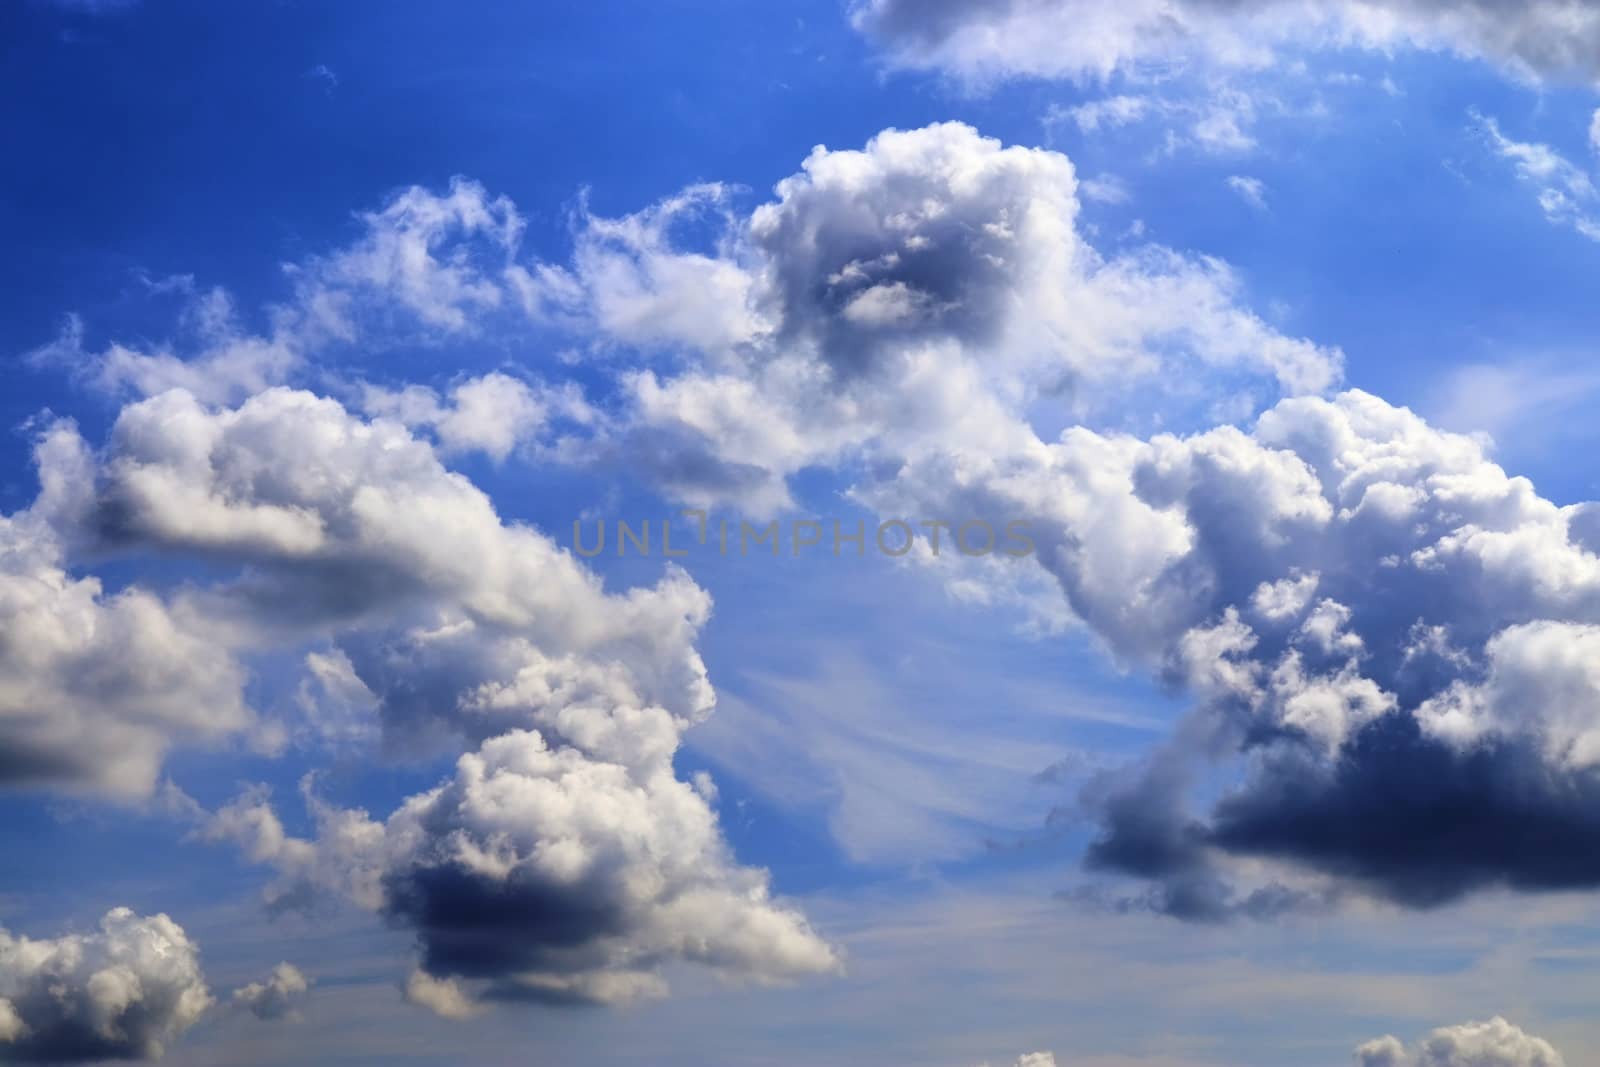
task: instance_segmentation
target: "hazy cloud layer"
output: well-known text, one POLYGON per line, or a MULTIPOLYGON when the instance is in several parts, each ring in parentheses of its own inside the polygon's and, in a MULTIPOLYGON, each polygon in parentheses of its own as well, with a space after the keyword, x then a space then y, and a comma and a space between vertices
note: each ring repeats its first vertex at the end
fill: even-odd
POLYGON ((1484 59, 1521 77, 1555 77, 1591 80, 1600 74, 1600 8, 1590 0, 1543 0, 1519 5, 1480 0, 1464 3, 1418 0, 1144 0, 1114 6, 1086 0, 857 0, 851 14, 854 26, 881 45, 894 65, 939 70, 974 84, 1015 76, 1101 80, 1117 73, 1156 71, 1201 62, 1232 66, 1265 66, 1278 48, 1413 47, 1484 59))

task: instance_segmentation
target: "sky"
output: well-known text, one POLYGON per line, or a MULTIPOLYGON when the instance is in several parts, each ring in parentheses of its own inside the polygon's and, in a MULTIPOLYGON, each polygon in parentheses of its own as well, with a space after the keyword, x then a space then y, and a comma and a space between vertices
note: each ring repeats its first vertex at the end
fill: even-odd
POLYGON ((1590 0, 826 0, 496 3, 11 0, 0 29, 0 619, 0 1063, 721 1065, 772 1067, 1584 1067, 1600 1041, 1600 476, 1596 476, 1600 241, 1600 5, 1590 0))

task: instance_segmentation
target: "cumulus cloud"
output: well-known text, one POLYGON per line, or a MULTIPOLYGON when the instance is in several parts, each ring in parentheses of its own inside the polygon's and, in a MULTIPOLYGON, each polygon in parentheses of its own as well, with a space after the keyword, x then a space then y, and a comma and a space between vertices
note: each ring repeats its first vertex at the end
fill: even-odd
MULTIPOLYGON (((762 982, 831 971, 839 959, 794 908, 772 897, 765 871, 739 865, 722 838, 709 787, 678 780, 671 764, 684 732, 711 712, 715 697, 694 640, 710 613, 710 598, 682 571, 671 567, 656 585, 614 593, 567 551, 535 528, 502 521, 486 494, 442 463, 440 451, 465 439, 491 451, 517 435, 490 433, 484 424, 529 418, 531 397, 514 378, 493 376, 460 384, 448 399, 405 392, 370 419, 312 392, 272 387, 230 407, 175 388, 126 406, 99 450, 62 424, 40 444, 40 500, 5 525, 14 614, 32 628, 7 627, 7 651, 1 739, 15 774, 116 777, 110 784, 148 790, 166 744, 189 739, 185 730, 242 728, 252 721, 238 701, 246 660, 285 653, 307 667, 297 698, 315 730, 360 741, 364 714, 391 748, 462 752, 453 777, 380 821, 322 800, 306 783, 315 836, 291 836, 260 791, 202 819, 200 836, 238 842, 250 857, 281 872, 268 900, 278 909, 343 897, 417 933, 421 956, 410 998, 450 1014, 489 1000, 612 1001, 663 993, 662 965, 682 959, 762 982), (66 557, 203 561, 170 603, 135 591, 104 599, 94 578, 65 578, 66 557), (431 429, 438 446, 406 425, 431 429)), ((295 983, 282 971, 238 998, 258 1013, 277 1011, 295 983)))
MULTIPOLYGON (((929 508, 1034 508, 1046 533, 1038 553, 1076 612, 1124 662, 1142 662, 1201 701, 1197 718, 1136 776, 1102 779, 1084 798, 1103 824, 1090 865, 1158 880, 1165 909, 1199 918, 1260 908, 1265 898, 1233 899, 1216 866, 1223 855, 1273 859, 1418 905, 1437 904, 1483 884, 1546 887, 1596 885, 1600 870, 1576 858, 1592 852, 1592 693, 1589 663, 1600 570, 1589 507, 1557 507, 1491 462, 1476 439, 1437 431, 1412 413, 1360 392, 1329 398, 1290 398, 1264 414, 1250 434, 1228 427, 1187 437, 1126 438, 1072 428, 1022 469, 1012 457, 907 470, 880 491, 895 505, 912 499, 929 508), (1209 819, 1189 811, 1196 766, 1228 752, 1241 757, 1240 779, 1215 800, 1209 819)), ((1283 885, 1259 887, 1280 902, 1283 885)))
POLYGON ((168 916, 141 917, 124 907, 106 913, 96 933, 66 935, 54 939, 34 940, 0 930, 0 1062, 79 1062, 110 1059, 159 1059, 167 1045, 192 1027, 212 1003, 199 964, 197 947, 168 916))
POLYGON ((239 839, 253 856, 283 871, 282 893, 336 891, 417 930, 424 959, 409 996, 448 1015, 455 998, 612 1001, 665 992, 655 967, 671 957, 695 960, 731 973, 772 980, 831 970, 837 961, 794 911, 770 901, 764 873, 735 867, 716 833, 714 815, 699 793, 660 764, 642 775, 623 765, 601 762, 575 749, 552 750, 538 733, 524 730, 489 740, 479 752, 463 756, 454 781, 408 802, 384 824, 312 801, 319 830, 315 842, 287 838, 272 812, 250 796, 217 814, 210 832, 239 839))
MULTIPOLYGON (((659 965, 679 958, 763 980, 830 971, 838 960, 795 910, 771 898, 765 872, 738 865, 723 842, 706 791, 676 778, 671 762, 683 732, 710 712, 715 698, 693 640, 710 612, 709 597, 676 568, 655 586, 615 594, 543 533, 501 521, 487 498, 395 420, 364 420, 328 398, 276 388, 232 408, 210 408, 178 390, 124 408, 86 480, 89 494, 59 525, 106 551, 187 554, 241 569, 191 593, 213 632, 255 649, 331 644, 308 659, 319 694, 371 707, 393 743, 469 744, 451 781, 412 799, 382 822, 307 795, 318 831, 312 840, 289 836, 262 794, 250 793, 208 819, 203 835, 239 842, 251 858, 280 869, 271 902, 288 908, 332 893, 418 931, 422 972, 480 999, 616 1000, 662 992, 659 965)), ((423 985, 413 999, 441 1005, 442 987, 423 985)))
POLYGON ((1147 0, 1111 6, 1087 0, 939 0, 856 0, 851 13, 853 25, 883 47, 891 63, 903 67, 940 70, 974 85, 1016 76, 1100 81, 1119 73, 1160 70, 1197 62, 1231 66, 1265 66, 1280 48, 1359 47, 1381 49, 1415 47, 1483 59, 1524 78, 1562 77, 1592 80, 1600 73, 1600 9, 1588 0, 1547 0, 1515 6, 1482 0, 1447 4, 1434 0, 1245 0, 1147 0))
MULTIPOLYGON (((492 1001, 613 1002, 665 994, 659 965, 674 959, 700 963, 732 976, 771 981, 829 972, 840 962, 796 910, 771 898, 766 872, 737 866, 719 834, 715 813, 700 789, 675 778, 670 765, 677 735, 661 709, 616 709, 612 714, 625 722, 596 725, 597 735, 621 728, 654 729, 662 747, 649 752, 629 739, 623 759, 604 759, 597 751, 621 752, 610 739, 597 739, 594 750, 553 746, 536 730, 511 731, 460 757, 453 779, 406 802, 383 823, 362 812, 337 809, 307 792, 318 832, 313 840, 289 837, 262 795, 248 795, 213 816, 206 833, 239 842, 251 857, 279 869, 274 900, 293 902, 335 892, 417 933, 421 957, 406 996, 449 1017, 461 1017, 492 1001)), ((573 709, 598 720, 604 708, 573 709)))
POLYGON ((260 1020, 267 1021, 298 1018, 300 1010, 308 999, 312 983, 298 968, 286 962, 280 962, 264 980, 252 982, 235 990, 231 996, 231 1003, 235 1008, 249 1012, 260 1020))
POLYGON ((755 212, 738 243, 767 332, 671 377, 649 370, 633 376, 635 427, 676 427, 675 444, 698 439, 702 461, 659 472, 658 484, 691 500, 712 483, 687 479, 721 466, 729 495, 749 509, 782 502, 788 472, 865 455, 853 494, 881 514, 1029 515, 1039 528, 1037 556, 1073 611, 1123 663, 1140 663, 1200 699, 1195 721, 1132 779, 1096 782, 1084 799, 1103 827, 1089 865, 1154 880, 1153 906, 1198 918, 1326 905, 1346 884, 1416 905, 1436 904, 1480 885, 1593 885, 1600 873, 1570 858, 1593 852, 1584 773, 1593 752, 1586 646, 1596 618, 1594 535, 1585 509, 1560 509, 1492 463, 1477 439, 1440 432, 1411 413, 1360 392, 1283 399, 1253 426, 1145 438, 1073 425, 1052 440, 1038 431, 1038 383, 1050 373, 1127 383, 1176 357, 1214 377, 1246 365, 1290 393, 1313 393, 1336 379, 1337 355, 1278 335, 1236 305, 1216 274, 1164 251, 1106 263, 1075 233, 1075 177, 1063 156, 1002 147, 959 125, 883 134, 858 153, 819 150, 755 212), (1241 777, 1202 818, 1189 810, 1202 762, 1237 758, 1241 777), (1242 858, 1278 862, 1283 878, 1238 890, 1225 874, 1242 858))
POLYGON ((1008 412, 1036 401, 1076 418, 1107 411, 1137 388, 1152 394, 1177 383, 1176 368, 1207 371, 1180 379, 1204 392, 1207 377, 1266 392, 1318 392, 1339 381, 1342 359, 1337 351, 1285 336, 1240 305, 1240 282, 1225 264, 1150 246, 1108 259, 1087 242, 1077 225, 1079 185, 1072 163, 1060 153, 1002 145, 959 123, 908 131, 885 130, 860 150, 817 149, 745 219, 727 216, 715 256, 678 249, 663 220, 682 210, 677 201, 621 220, 587 220, 579 231, 579 257, 560 272, 569 314, 612 343, 641 343, 637 330, 606 309, 635 302, 660 279, 719 274, 726 299, 680 328, 672 317, 652 316, 652 344, 671 344, 693 359, 679 374, 653 364, 622 372, 623 406, 607 427, 608 446, 670 493, 696 503, 734 502, 755 513, 786 505, 788 477, 805 466, 861 459, 886 466, 955 437, 1011 446, 1008 412))
MULTIPOLYGON (((1139 772, 1093 781, 1082 802, 1101 829, 1087 856, 1091 867, 1151 881, 1151 894, 1129 900, 1198 919, 1326 906, 1351 889, 1427 907, 1488 884, 1538 888, 1597 884, 1589 768, 1596 752, 1588 653, 1600 606, 1596 525, 1587 507, 1559 508, 1489 460, 1481 440, 1439 431, 1410 412, 1358 391, 1318 396, 1338 379, 1338 354, 1278 334, 1240 306, 1224 267, 1157 249, 1106 261, 1077 232, 1076 175, 1058 153, 1004 147, 961 125, 882 133, 859 152, 819 149, 729 238, 722 261, 746 272, 751 313, 708 350, 689 334, 675 338, 689 362, 622 373, 634 405, 609 429, 652 442, 657 485, 685 499, 731 499, 751 511, 784 504, 789 474, 816 463, 850 468, 855 499, 885 515, 1028 516, 1035 525, 1036 556, 1071 611, 1117 657, 1195 695, 1196 715, 1139 772), (1183 382, 1269 384, 1286 396, 1250 426, 1145 436, 1088 426, 1079 398, 1102 385, 1113 391, 1181 366, 1183 382), (1205 793, 1211 762, 1231 767, 1232 787, 1205 793)), ((591 305, 605 280, 574 272, 591 305)), ((636 255, 676 255, 657 233, 636 255)))
POLYGON ((1566 1061, 1548 1042, 1528 1034, 1502 1018, 1497 1017, 1488 1021, 1438 1029, 1412 1049, 1408 1049, 1395 1037, 1385 1037, 1362 1045, 1354 1054, 1358 1067, 1564 1067, 1566 1061))
POLYGON ((81 520, 90 488, 92 459, 74 427, 64 422, 46 427, 36 442, 35 454, 42 490, 31 508, 0 518, 0 785, 88 787, 125 795, 145 794, 155 787, 164 753, 172 743, 205 743, 243 732, 255 722, 241 691, 247 674, 226 641, 216 641, 202 609, 185 595, 167 598, 133 584, 112 593, 95 576, 74 574, 69 568, 74 526, 81 520))
MULTIPOLYGON (((616 360, 619 402, 587 430, 670 495, 770 510, 787 503, 789 476, 816 463, 850 467, 856 500, 883 513, 1029 517, 1052 594, 1116 656, 1196 695, 1196 714, 1139 773, 1094 781, 1083 801, 1100 827, 1090 866, 1151 881, 1150 906, 1196 917, 1275 913, 1355 888, 1426 906, 1490 883, 1534 887, 1595 884, 1586 772, 1595 754, 1587 628, 1600 625, 1600 528, 1587 508, 1559 508, 1489 461, 1482 446, 1360 392, 1321 396, 1339 380, 1339 353, 1281 334, 1248 311, 1226 266, 1153 247, 1108 260, 1078 231, 1076 173, 1059 153, 1003 146, 958 123, 880 134, 859 151, 818 148, 768 202, 741 218, 709 187, 623 220, 582 219, 573 264, 510 270, 535 313, 645 354, 616 360), (1085 422, 1119 397, 1163 407, 1165 387, 1196 388, 1215 411, 1248 412, 1258 391, 1286 396, 1251 426, 1143 436, 1085 422), (673 236, 687 211, 717 221, 715 246, 686 251, 673 236), (723 295, 688 319, 641 311, 709 286, 723 295), (1233 766, 1233 787, 1196 796, 1207 762, 1233 766), (1280 880, 1235 885, 1243 860, 1280 867, 1280 880)), ((390 745, 465 745, 453 777, 380 819, 307 795, 317 833, 293 838, 259 794, 219 812, 209 829, 279 870, 278 905, 334 892, 419 932, 419 1002, 526 997, 614 1000, 658 991, 660 964, 681 957, 761 979, 829 969, 834 954, 722 844, 707 795, 673 776, 670 756, 715 700, 694 643, 710 598, 677 570, 651 588, 613 593, 542 533, 500 520, 488 498, 439 460, 441 449, 514 449, 543 399, 507 375, 436 392, 370 392, 375 419, 304 391, 276 387, 221 406, 178 388, 128 405, 98 456, 64 431, 62 470, 29 522, 65 546, 204 558, 226 575, 183 596, 220 646, 313 651, 305 702, 371 710, 390 745)), ((415 289, 441 323, 478 290, 460 278, 415 289)), ((511 241, 513 210, 458 204, 453 215, 511 241)), ((396 277, 379 241, 347 268, 352 277, 396 277)), ((437 213, 409 202, 396 216, 423 227, 437 213)))
POLYGON ((393 418, 410 428, 430 430, 445 454, 480 451, 498 462, 507 458, 513 450, 534 440, 553 419, 564 418, 579 426, 593 422, 597 417, 574 384, 558 388, 534 386, 503 373, 495 372, 454 384, 446 396, 426 386, 411 385, 397 390, 368 385, 364 389, 360 407, 371 415, 393 418))

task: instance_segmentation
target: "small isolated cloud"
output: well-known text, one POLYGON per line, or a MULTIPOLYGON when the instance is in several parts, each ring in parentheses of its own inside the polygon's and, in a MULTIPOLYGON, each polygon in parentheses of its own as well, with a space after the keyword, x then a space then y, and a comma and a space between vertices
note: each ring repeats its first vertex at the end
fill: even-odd
POLYGON ((192 1027, 212 1003, 200 966, 197 947, 179 926, 165 915, 142 918, 126 908, 115 908, 102 918, 98 932, 35 940, 0 930, 0 1062, 84 1062, 111 1059, 159 1059, 170 1043, 192 1027))
POLYGON ((1131 195, 1125 183, 1114 175, 1102 174, 1095 177, 1081 180, 1079 188, 1083 197, 1088 200, 1104 203, 1123 203, 1128 201, 1131 195))
POLYGON ((332 93, 339 85, 339 80, 335 72, 325 64, 317 64, 305 72, 305 77, 321 85, 328 93, 332 93))
POLYGON ((280 962, 264 980, 249 983, 233 992, 231 1002, 236 1009, 247 1011, 258 1019, 266 1021, 299 1019, 300 1010, 309 997, 312 982, 297 968, 288 962, 280 962))
MULTIPOLYGON (((1057 1063, 1053 1053, 1048 1051, 1041 1051, 1022 1054, 1014 1063, 1013 1067, 1056 1067, 1057 1063)), ((990 1067, 987 1063, 981 1067, 990 1067)))
POLYGON ((1234 175, 1226 179, 1227 186, 1249 205, 1258 210, 1265 210, 1267 206, 1266 197, 1266 188, 1262 180, 1252 177, 1234 175))
POLYGON ((1415 1046, 1408 1048, 1397 1038, 1388 1036, 1364 1044, 1353 1053, 1358 1067, 1566 1067, 1562 1055, 1546 1041, 1531 1035, 1501 1018, 1497 1017, 1486 1022, 1471 1023, 1437 1029, 1415 1046))

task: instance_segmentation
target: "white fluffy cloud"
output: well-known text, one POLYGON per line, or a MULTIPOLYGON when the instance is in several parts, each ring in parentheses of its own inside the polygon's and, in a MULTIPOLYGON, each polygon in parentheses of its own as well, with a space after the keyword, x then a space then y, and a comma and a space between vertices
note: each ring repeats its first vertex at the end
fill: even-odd
POLYGON ((97 933, 65 935, 56 939, 34 940, 0 930, 0 1062, 49 1062, 161 1058, 167 1045, 193 1026, 211 1004, 195 945, 168 916, 139 917, 127 908, 116 908, 104 915, 97 933))
POLYGON ((837 958, 794 910, 771 899, 764 872, 739 866, 728 852, 703 791, 675 778, 671 762, 683 731, 708 714, 715 698, 693 640, 710 612, 709 597, 679 570, 653 587, 612 594, 570 554, 532 528, 504 524, 485 496, 395 421, 361 419, 330 399, 277 388, 230 408, 208 408, 186 393, 170 392, 127 407, 92 475, 93 496, 73 516, 86 535, 119 552, 191 553, 245 569, 192 593, 214 630, 254 649, 330 641, 338 653, 317 653, 316 683, 371 701, 390 739, 463 739, 478 748, 460 757, 454 779, 408 802, 382 823, 311 798, 319 832, 313 841, 289 837, 261 796, 249 795, 212 818, 205 833, 241 842, 252 857, 283 871, 274 902, 287 907, 318 893, 338 893, 418 931, 426 975, 476 996, 611 1000, 661 991, 660 964, 680 958, 764 980, 831 970, 837 958))
MULTIPOLYGON (((314 840, 291 838, 260 795, 247 795, 212 818, 207 834, 238 841, 252 857, 281 871, 275 899, 288 902, 335 892, 417 931, 422 954, 419 971, 408 983, 410 999, 452 1017, 470 1013, 485 1000, 622 1001, 666 992, 658 967, 672 959, 701 963, 733 976, 769 981, 829 972, 840 962, 797 911, 772 899, 764 872, 736 865, 722 840, 704 792, 674 777, 670 763, 678 735, 660 708, 618 708, 611 723, 595 722, 593 747, 552 747, 538 731, 518 730, 491 739, 459 760, 453 780, 412 798, 380 824, 362 812, 337 809, 308 796, 319 829, 314 840), (631 737, 618 750, 612 736, 625 730, 656 737, 662 746, 651 751, 631 737)), ((607 709, 587 706, 574 712, 599 721, 607 709)))
POLYGON ((42 490, 32 508, 0 519, 0 784, 91 787, 126 795, 144 794, 154 787, 165 751, 173 742, 204 743, 243 731, 254 721, 241 696, 245 672, 226 643, 215 640, 202 610, 184 595, 169 599, 135 585, 111 593, 97 577, 76 575, 69 568, 69 542, 89 489, 91 457, 69 424, 58 423, 44 431, 35 448, 42 490))
POLYGON ((247 1011, 259 1019, 268 1021, 298 1018, 300 1010, 308 999, 312 983, 298 968, 288 962, 279 962, 265 979, 249 983, 235 990, 229 1000, 236 1009, 247 1011))
POLYGON ((1110 5, 1088 0, 858 0, 851 9, 854 26, 881 44, 895 65, 943 71, 973 84, 1017 76, 1087 80, 1108 78, 1115 73, 1165 68, 1200 61, 1232 66, 1264 66, 1279 48, 1360 47, 1383 49, 1401 46, 1446 51, 1491 62, 1523 77, 1558 76, 1592 79, 1600 74, 1600 8, 1588 0, 1543 0, 1519 5, 1485 0, 1450 4, 1433 0, 1146 0, 1110 5))
POLYGON ((1035 402, 1067 420, 1110 411, 1134 393, 1176 389, 1185 404, 1225 402, 1246 391, 1317 392, 1340 380, 1340 353, 1285 336, 1241 306, 1238 280, 1224 264, 1151 246, 1107 259, 1078 230, 1078 182, 1071 162, 1060 153, 1002 145, 957 122, 908 131, 885 130, 860 150, 817 149, 745 220, 730 218, 716 257, 674 249, 665 224, 682 207, 679 201, 621 220, 588 219, 579 233, 579 250, 602 244, 559 272, 569 311, 614 344, 641 341, 606 308, 645 298, 680 303, 664 280, 720 271, 743 281, 721 285, 727 296, 680 330, 671 318, 653 317, 653 343, 671 343, 697 357, 685 372, 668 375, 652 365, 622 375, 627 405, 609 427, 615 446, 667 491, 696 502, 734 501, 755 512, 787 503, 786 477, 805 466, 857 458, 884 464, 958 440, 1011 451, 1021 446, 1010 414, 1035 402))
POLYGON ((1023 1054, 1015 1062, 1014 1067, 1056 1067, 1056 1060, 1053 1053, 1047 1051, 1023 1054))
POLYGON ((1409 1051, 1396 1037, 1386 1037, 1367 1043, 1355 1051, 1358 1067, 1564 1067, 1566 1061, 1548 1042, 1528 1034, 1504 1019, 1497 1017, 1488 1021, 1438 1029, 1409 1051))
MULTIPOLYGON (((909 465, 864 495, 885 513, 1026 514, 1035 517, 1039 555, 1076 613, 1125 662, 1141 662, 1202 698, 1208 740, 1194 751, 1251 753, 1248 777, 1218 803, 1214 823, 1195 822, 1178 801, 1185 787, 1162 758, 1146 777, 1099 798, 1108 826, 1090 857, 1108 868, 1161 877, 1197 875, 1209 850, 1280 857, 1418 903, 1438 902, 1476 885, 1503 881, 1528 886, 1593 884, 1600 871, 1567 863, 1596 830, 1583 812, 1584 772, 1594 760, 1597 686, 1588 665, 1600 608, 1600 560, 1590 506, 1558 507, 1491 462, 1476 439, 1439 432, 1414 415, 1361 392, 1281 401, 1248 434, 1228 427, 1186 437, 1130 438, 1076 428, 1020 456, 967 453, 909 465), (1476 835, 1473 850, 1407 850, 1401 839, 1444 841, 1452 834, 1476 835), (1415 822, 1365 810, 1402 789, 1415 822), (1522 837, 1533 824, 1563 841, 1536 848, 1522 837), (1516 784, 1529 774, 1552 783, 1536 797, 1516 784)), ((1188 901, 1202 914, 1216 901, 1188 901)))
POLYGON ((579 425, 590 423, 597 417, 574 385, 558 388, 534 386, 503 373, 495 372, 454 384, 446 397, 431 388, 413 385, 395 391, 369 385, 364 388, 361 406, 368 414, 395 419, 410 428, 431 430, 445 454, 479 451, 500 462, 508 457, 516 448, 536 439, 553 418, 565 418, 579 425))
MULTIPOLYGON (((175 389, 124 407, 101 450, 91 451, 71 427, 57 426, 40 446, 41 498, 6 524, 9 602, 18 620, 5 647, 1 739, 17 777, 75 777, 132 791, 150 788, 165 745, 252 722, 238 701, 246 662, 260 653, 303 657, 308 673, 299 695, 315 715, 333 701, 345 720, 370 713, 392 745, 467 746, 452 780, 413 798, 382 822, 308 796, 318 831, 310 841, 289 836, 261 794, 250 793, 205 822, 204 835, 241 842, 251 857, 282 871, 272 902, 284 908, 336 893, 417 931, 422 956, 413 999, 450 1011, 451 997, 610 1001, 663 992, 662 964, 682 959, 763 981, 831 971, 839 960, 795 909, 772 898, 765 871, 739 866, 723 841, 707 790, 677 779, 671 764, 683 732, 710 713, 715 697, 694 642, 711 609, 709 596, 673 567, 656 585, 616 593, 540 531, 502 521, 486 495, 442 463, 435 447, 392 418, 363 419, 332 399, 275 387, 229 408, 175 389), (172 603, 135 590, 104 599, 94 579, 64 577, 65 555, 204 560, 172 603)), ((291 993, 284 974, 240 995, 254 1010, 271 1011, 291 993)))
MULTIPOLYGON (((1104 824, 1089 860, 1097 867, 1157 879, 1165 909, 1218 918, 1238 906, 1271 913, 1295 895, 1268 883, 1259 897, 1234 898, 1218 867, 1240 856, 1269 859, 1414 904, 1434 904, 1479 885, 1600 885, 1600 864, 1571 864, 1600 831, 1572 798, 1595 747, 1593 683, 1582 665, 1600 612, 1600 544, 1589 507, 1559 508, 1491 462, 1481 440, 1438 431, 1410 412, 1358 391, 1318 396, 1338 381, 1339 354, 1279 335, 1241 306, 1224 267, 1157 249, 1106 261, 1077 232, 1076 175, 1060 154, 1000 146, 962 125, 882 133, 859 152, 818 149, 728 239, 717 261, 745 272, 745 299, 708 349, 687 333, 672 340, 689 359, 622 375, 633 402, 609 428, 667 493, 693 501, 732 500, 752 511, 784 505, 789 474, 811 464, 848 468, 855 498, 885 515, 953 515, 1033 521, 1037 555, 1070 609, 1123 663, 1140 664, 1202 698, 1198 719, 1138 776, 1095 786, 1087 799, 1104 824), (1105 395, 1138 388, 1145 406, 1171 407, 1170 382, 1201 390, 1244 389, 1242 408, 1211 394, 1212 415, 1238 419, 1262 389, 1287 394, 1248 430, 1226 425, 1196 433, 1140 436, 1085 425, 1105 395), (1241 778, 1204 819, 1185 810, 1194 763, 1236 756, 1241 778), (1412 819, 1356 814, 1399 789, 1412 819), (1532 820, 1565 844, 1533 848, 1508 829, 1532 820), (1406 842, 1476 835, 1478 850, 1411 848, 1406 842), (1551 788, 1532 798, 1517 784, 1545 768, 1551 788)), ((642 264, 678 255, 648 214, 608 227, 642 264)), ((602 305, 607 275, 576 266, 568 278, 591 306, 602 305)), ((630 278, 672 275, 641 267, 630 278)))

